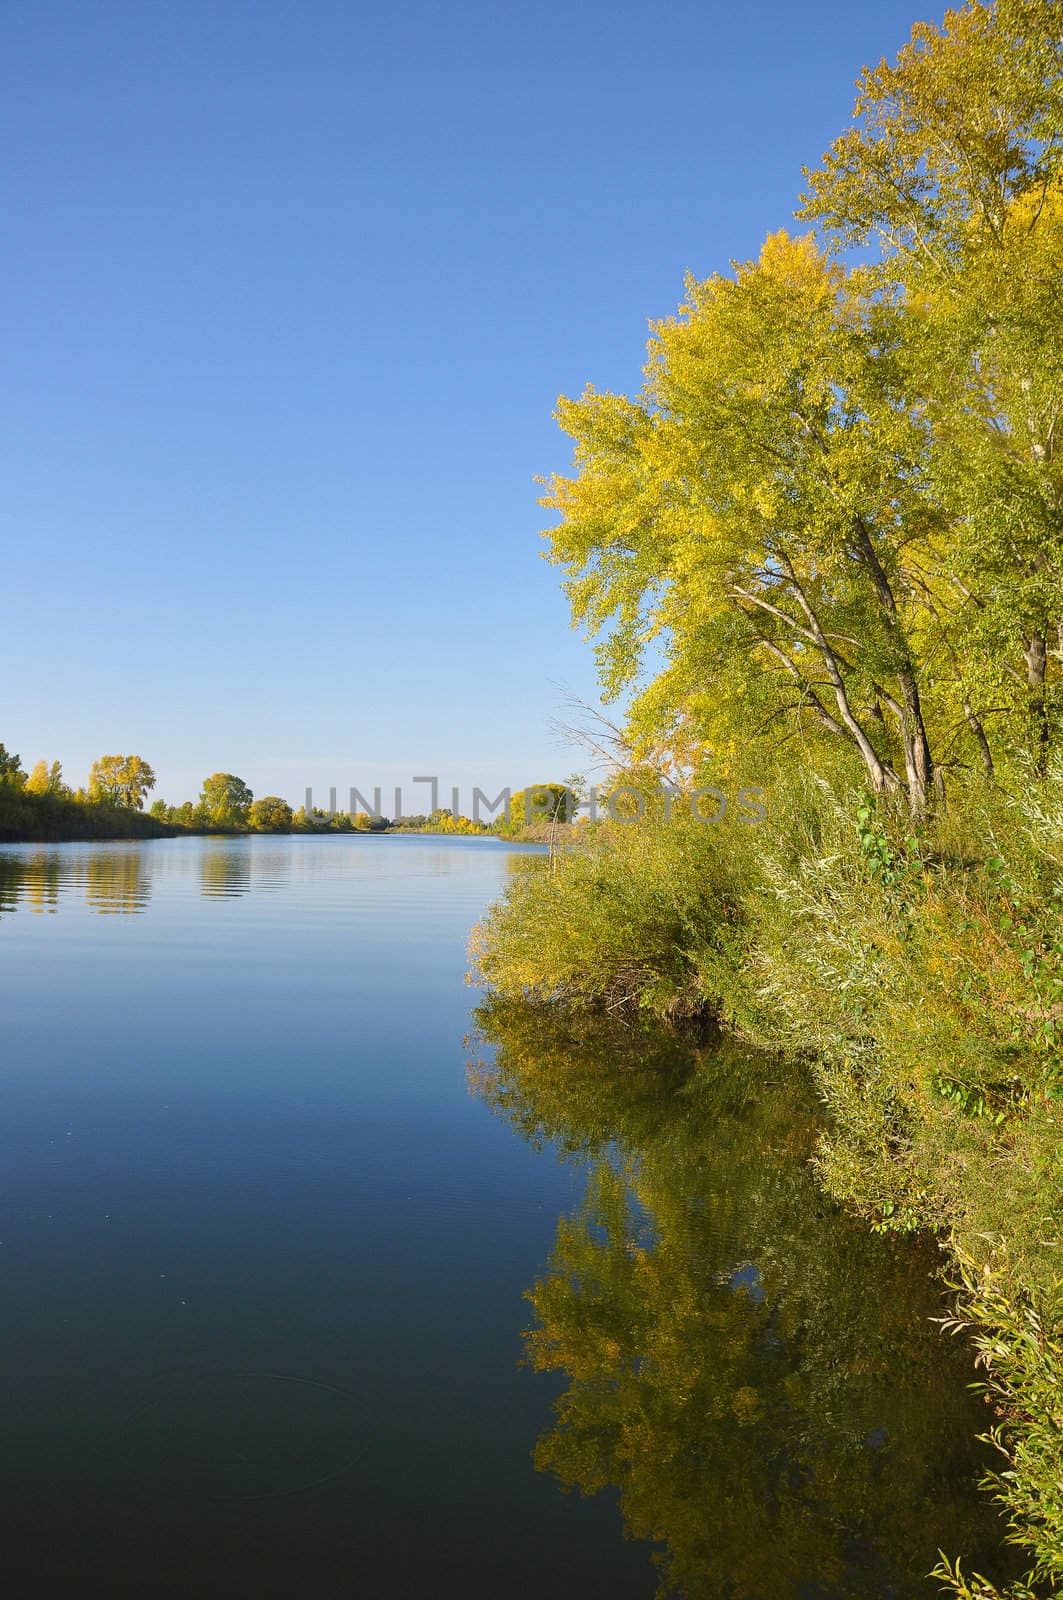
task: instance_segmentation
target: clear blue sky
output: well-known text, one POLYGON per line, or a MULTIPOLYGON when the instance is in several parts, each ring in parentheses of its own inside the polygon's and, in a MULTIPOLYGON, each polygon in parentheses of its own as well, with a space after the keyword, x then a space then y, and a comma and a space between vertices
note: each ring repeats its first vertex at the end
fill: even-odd
POLYGON ((699 3, 360 4, 358 0, 23 1, 5 12, 2 81, 2 383, 0 739, 27 761, 58 756, 76 783, 99 752, 138 751, 154 763, 165 798, 195 796, 204 773, 235 770, 259 793, 398 781, 418 772, 466 785, 562 776, 581 762, 551 732, 561 682, 593 695, 593 655, 570 627, 556 571, 541 560, 534 475, 568 463, 551 414, 558 392, 637 386, 648 320, 675 308, 687 269, 704 276, 756 251, 765 232, 788 224, 805 162, 814 162, 848 119, 858 69, 903 44, 919 0, 703 0, 699 3))

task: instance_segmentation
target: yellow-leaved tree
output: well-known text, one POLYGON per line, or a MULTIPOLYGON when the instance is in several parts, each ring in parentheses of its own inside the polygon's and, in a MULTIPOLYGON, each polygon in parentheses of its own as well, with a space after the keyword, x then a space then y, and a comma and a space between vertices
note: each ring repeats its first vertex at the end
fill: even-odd
POLYGON ((858 276, 867 295, 908 310, 903 381, 934 431, 934 480, 952 515, 937 569, 912 576, 944 651, 964 663, 959 708, 967 717, 980 700, 980 720, 1001 730, 980 744, 983 768, 992 775, 991 747, 1025 745, 1043 772, 1063 714, 1063 456, 1059 437, 1063 400, 1063 16, 1054 0, 999 0, 947 12, 941 27, 920 23, 897 59, 862 74, 853 121, 809 178, 802 215, 821 225, 835 250, 871 245, 879 254, 858 276))
POLYGON ((139 755, 104 755, 92 764, 89 779, 89 797, 96 802, 137 809, 141 808, 146 794, 155 786, 156 778, 151 766, 139 755))
POLYGON ((901 314, 864 302, 810 238, 769 237, 758 260, 701 283, 690 279, 679 315, 655 326, 644 388, 636 400, 589 390, 577 401, 562 400, 558 418, 576 442, 576 474, 554 479, 544 503, 562 515, 550 534, 551 557, 566 569, 575 619, 604 636, 598 650, 607 693, 635 683, 651 642, 665 663, 634 707, 633 722, 655 732, 693 716, 705 738, 744 736, 795 721, 815 736, 843 740, 857 751, 875 790, 904 791, 914 813, 926 808, 935 772, 921 646, 926 620, 909 596, 908 568, 913 559, 928 559, 943 516, 928 481, 926 432, 884 354, 904 336, 901 314))

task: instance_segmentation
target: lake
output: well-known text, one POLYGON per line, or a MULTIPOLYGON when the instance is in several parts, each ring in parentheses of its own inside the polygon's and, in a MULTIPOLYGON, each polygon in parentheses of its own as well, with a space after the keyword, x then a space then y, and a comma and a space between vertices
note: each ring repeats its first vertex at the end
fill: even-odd
POLYGON ((537 869, 532 854, 486 840, 336 835, 0 847, 0 1214, 3 1569, 10 1592, 329 1597, 365 1595, 651 1599, 661 1582, 693 1600, 900 1600, 938 1593, 925 1576, 940 1547, 996 1571, 1000 1525, 974 1485, 986 1461, 973 1436, 988 1423, 961 1342, 944 1339, 929 1319, 942 1309, 932 1248, 874 1237, 818 1194, 809 1163, 819 1119, 807 1088, 771 1061, 605 1020, 569 1022, 491 1005, 465 983, 467 933, 513 871, 537 869))

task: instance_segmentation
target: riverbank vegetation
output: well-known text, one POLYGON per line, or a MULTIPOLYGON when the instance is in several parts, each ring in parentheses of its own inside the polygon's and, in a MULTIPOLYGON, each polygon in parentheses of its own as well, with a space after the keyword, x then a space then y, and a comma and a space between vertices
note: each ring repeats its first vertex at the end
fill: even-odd
MULTIPOLYGON (((770 234, 758 258, 687 289, 678 313, 654 326, 643 389, 633 398, 590 390, 558 407, 575 447, 574 471, 547 483, 549 558, 562 568, 575 622, 596 637, 604 692, 630 697, 623 782, 643 797, 642 817, 582 826, 548 865, 521 870, 473 942, 479 971, 501 1002, 714 1022, 746 1041, 807 1059, 831 1121, 814 1157, 821 1185, 881 1233, 933 1230, 949 1245, 960 1289, 958 1319, 974 1327, 1002 1461, 993 1482, 1030 1569, 1010 1597, 1063 1593, 1063 1307, 1058 1240, 1063 1162, 1063 534, 1063 40, 1058 7, 1040 0, 1001 0, 948 13, 942 28, 919 25, 898 58, 862 75, 853 122, 807 179, 799 215, 814 231, 770 234), (725 798, 744 786, 763 790, 765 819, 700 821, 683 795, 708 786, 725 798)), ((956 1595, 990 1597, 997 1592, 950 1551, 937 1575, 956 1595)))

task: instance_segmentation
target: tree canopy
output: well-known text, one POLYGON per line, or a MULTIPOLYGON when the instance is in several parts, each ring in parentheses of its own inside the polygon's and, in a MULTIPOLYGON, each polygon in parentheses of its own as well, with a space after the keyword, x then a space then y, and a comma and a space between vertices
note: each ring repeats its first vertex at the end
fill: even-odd
POLYGON ((844 741, 859 758, 874 789, 902 793, 920 814, 950 768, 973 766, 991 778, 1000 759, 1025 754, 1041 768, 1059 735, 1063 597, 1063 466, 1055 437, 1063 406, 1063 188, 1058 34, 1047 6, 1004 0, 949 13, 941 30, 919 26, 895 65, 864 75, 855 124, 809 176, 804 215, 822 228, 822 239, 771 234, 757 259, 702 282, 689 278, 678 315, 654 325, 643 389, 634 399, 593 390, 559 403, 558 420, 575 441, 575 472, 552 479, 543 503, 560 514, 548 553, 565 571, 574 620, 596 636, 605 693, 636 690, 631 727, 647 748, 690 736, 724 754, 758 738, 844 741), (872 264, 848 265, 843 250, 874 241, 882 248, 872 264))
POLYGON ((20 758, 17 754, 9 753, 4 745, 0 743, 0 783, 19 784, 25 780, 25 774, 21 768, 20 758))
POLYGON ((57 759, 49 764, 43 758, 36 763, 26 781, 25 787, 28 792, 41 795, 62 795, 70 792, 63 781, 61 764, 57 759))
POLYGON ((204 780, 201 796, 201 804, 209 821, 222 826, 242 825, 247 822, 253 800, 252 791, 242 779, 230 773, 216 772, 204 780))
POLYGON ((141 809, 146 793, 155 787, 156 777, 150 765, 139 755, 103 755, 92 764, 89 780, 89 795, 95 801, 132 809, 141 809))
POLYGON ((270 831, 285 831, 291 828, 293 817, 292 807, 282 798, 275 796, 265 796, 252 802, 249 811, 249 819, 253 827, 270 831))

